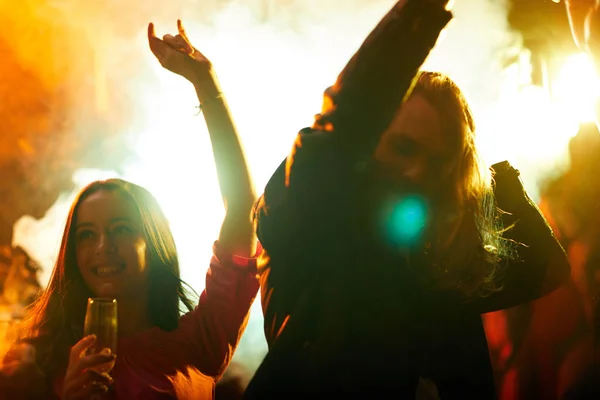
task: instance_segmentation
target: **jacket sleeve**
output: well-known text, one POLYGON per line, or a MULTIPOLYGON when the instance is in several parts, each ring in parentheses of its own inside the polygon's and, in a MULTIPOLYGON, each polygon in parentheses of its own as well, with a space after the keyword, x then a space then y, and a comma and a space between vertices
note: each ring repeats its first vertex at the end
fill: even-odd
POLYGON ((519 177, 519 172, 507 162, 494 164, 495 193, 497 205, 503 212, 503 224, 508 229, 505 233, 505 238, 512 241, 515 246, 516 254, 502 264, 499 274, 502 290, 484 299, 477 301, 480 313, 485 313, 513 307, 523 303, 537 299, 548 294, 557 288, 570 277, 570 265, 566 254, 547 221, 535 203, 527 194, 519 177))

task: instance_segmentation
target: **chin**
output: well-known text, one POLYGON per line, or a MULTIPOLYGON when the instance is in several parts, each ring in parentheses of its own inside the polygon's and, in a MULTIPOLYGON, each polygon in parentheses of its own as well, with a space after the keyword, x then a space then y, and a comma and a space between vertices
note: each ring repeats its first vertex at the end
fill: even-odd
POLYGON ((114 283, 102 283, 95 286, 95 290, 94 290, 96 297, 105 298, 111 298, 115 299, 119 297, 119 292, 120 292, 114 283))

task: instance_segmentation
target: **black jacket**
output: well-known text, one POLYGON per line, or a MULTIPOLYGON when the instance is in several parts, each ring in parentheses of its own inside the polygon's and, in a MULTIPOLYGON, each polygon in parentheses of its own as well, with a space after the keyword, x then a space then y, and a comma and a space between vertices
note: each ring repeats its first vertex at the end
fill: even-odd
POLYGON ((393 255, 378 251, 363 238, 358 204, 369 170, 369 160, 377 143, 408 93, 413 80, 451 15, 435 0, 407 0, 403 6, 399 2, 373 31, 340 75, 336 84, 325 93, 324 108, 312 127, 299 132, 292 152, 270 179, 256 210, 257 234, 265 250, 260 263, 265 331, 270 350, 247 390, 245 399, 340 398, 413 398, 419 376, 435 381, 442 398, 495 398, 493 378, 480 314, 509 307, 537 298, 554 289, 569 275, 569 266, 564 252, 537 208, 524 192, 516 171, 506 164, 500 164, 496 180, 498 205, 519 220, 510 232, 521 244, 520 259, 509 265, 504 276, 504 290, 488 298, 466 303, 453 293, 422 291, 411 270, 393 255))

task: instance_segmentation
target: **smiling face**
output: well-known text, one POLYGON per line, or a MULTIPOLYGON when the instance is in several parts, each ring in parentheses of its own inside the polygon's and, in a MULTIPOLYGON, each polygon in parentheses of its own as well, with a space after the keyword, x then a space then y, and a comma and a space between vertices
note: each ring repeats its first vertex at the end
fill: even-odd
POLYGON ((75 220, 75 248, 77 264, 84 281, 96 297, 120 298, 130 296, 138 296, 142 293, 146 293, 148 287, 147 244, 143 234, 140 213, 133 202, 117 190, 100 190, 86 197, 79 206, 75 220))

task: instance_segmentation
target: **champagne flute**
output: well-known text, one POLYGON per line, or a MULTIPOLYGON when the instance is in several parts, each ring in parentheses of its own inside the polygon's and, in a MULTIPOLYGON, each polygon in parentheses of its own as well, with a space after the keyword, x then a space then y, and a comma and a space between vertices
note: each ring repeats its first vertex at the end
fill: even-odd
MULTIPOLYGON (((87 354, 94 354, 109 348, 113 354, 116 354, 118 337, 117 334, 117 300, 108 298, 88 298, 87 309, 84 326, 84 335, 95 335, 97 339, 95 343, 88 349, 87 354)), ((114 362, 112 362, 93 368, 96 372, 103 373, 108 373, 114 366, 114 362)))

